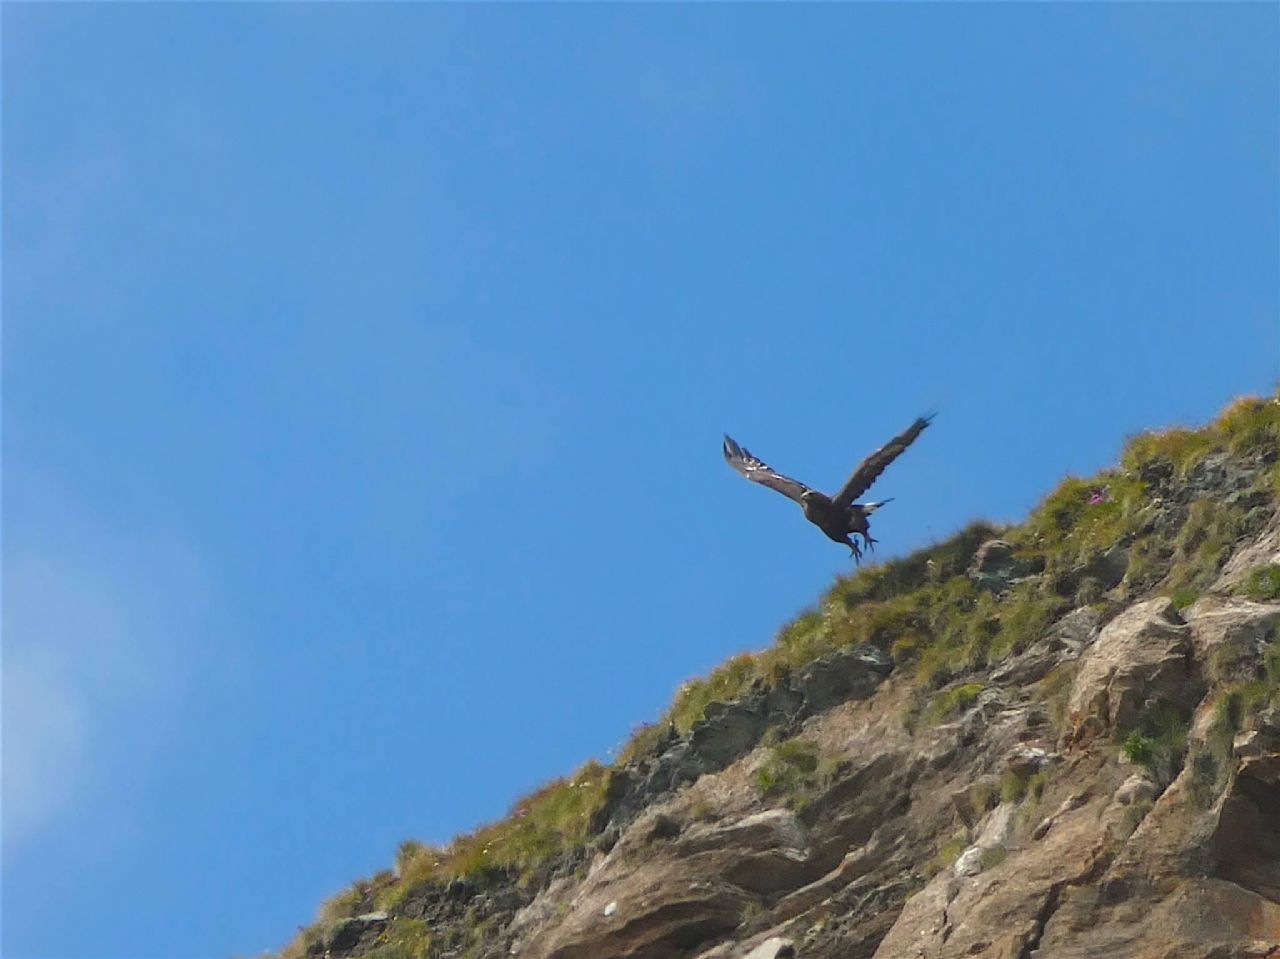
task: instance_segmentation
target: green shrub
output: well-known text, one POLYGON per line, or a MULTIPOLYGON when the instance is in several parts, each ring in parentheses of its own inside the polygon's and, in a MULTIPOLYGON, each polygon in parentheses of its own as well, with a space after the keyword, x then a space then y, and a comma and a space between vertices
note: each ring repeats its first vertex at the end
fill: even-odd
POLYGON ((1258 601, 1272 601, 1280 598, 1280 565, 1270 564, 1251 571, 1242 584, 1242 592, 1251 599, 1258 601))
POLYGON ((814 745, 806 740, 795 738, 783 742, 772 748, 757 771, 755 783, 763 799, 784 799, 786 806, 797 811, 803 811, 823 791, 840 769, 841 764, 836 757, 820 757, 814 745))
POLYGON ((1127 733, 1121 744, 1121 749, 1130 762, 1146 766, 1158 783, 1168 785, 1181 769, 1186 755, 1187 739, 1191 716, 1188 710, 1167 703, 1154 705, 1143 712, 1134 728, 1127 733))
POLYGON ((936 694, 921 714, 921 721, 928 725, 934 725, 973 705, 985 687, 980 683, 968 683, 936 694))
POLYGON ((815 747, 811 742, 798 739, 791 739, 773 747, 757 772, 757 786, 763 797, 793 796, 812 789, 818 784, 820 760, 815 747))
POLYGON ((1135 729, 1129 733, 1122 743, 1122 750, 1129 762, 1138 765, 1148 766, 1153 762, 1155 745, 1153 740, 1135 729))

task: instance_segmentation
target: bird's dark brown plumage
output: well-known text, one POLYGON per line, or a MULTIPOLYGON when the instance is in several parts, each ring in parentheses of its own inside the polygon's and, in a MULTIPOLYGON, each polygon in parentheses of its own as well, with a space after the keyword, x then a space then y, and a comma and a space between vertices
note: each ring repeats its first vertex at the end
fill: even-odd
POLYGON ((855 499, 868 490, 889 464, 903 452, 931 422, 933 414, 917 419, 902 433, 868 456, 858 467, 834 497, 830 497, 774 470, 726 434, 724 438, 723 454, 730 466, 747 478, 777 491, 800 504, 807 518, 821 529, 831 539, 849 546, 855 559, 861 559, 861 550, 851 536, 856 534, 862 537, 866 546, 870 549, 876 541, 869 534, 869 515, 889 500, 863 504, 854 503, 855 499))

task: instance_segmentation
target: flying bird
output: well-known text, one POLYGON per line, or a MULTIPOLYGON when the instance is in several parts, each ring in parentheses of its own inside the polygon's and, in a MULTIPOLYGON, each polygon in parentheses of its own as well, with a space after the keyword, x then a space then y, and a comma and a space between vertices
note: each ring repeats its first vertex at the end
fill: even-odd
POLYGON ((832 540, 849 546, 855 561, 860 561, 863 552, 851 535, 861 536, 865 546, 869 551, 877 541, 870 536, 868 516, 891 499, 860 504, 853 501, 867 491, 889 464, 903 452, 933 420, 933 413, 916 419, 910 427, 867 457, 835 495, 830 497, 774 470, 760 459, 738 444, 726 434, 724 438, 723 451, 726 461, 743 476, 781 493, 801 505, 806 519, 817 526, 832 540))

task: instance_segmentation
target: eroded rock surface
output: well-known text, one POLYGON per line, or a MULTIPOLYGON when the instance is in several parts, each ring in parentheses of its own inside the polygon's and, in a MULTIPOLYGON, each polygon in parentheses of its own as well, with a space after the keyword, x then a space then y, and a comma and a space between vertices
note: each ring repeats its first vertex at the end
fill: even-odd
POLYGON ((1068 702, 1072 742, 1079 742, 1113 729, 1133 727, 1144 709, 1161 702, 1189 706, 1199 701, 1204 692, 1194 680, 1190 628, 1167 598, 1157 598, 1131 606, 1107 625, 1082 659, 1068 702))

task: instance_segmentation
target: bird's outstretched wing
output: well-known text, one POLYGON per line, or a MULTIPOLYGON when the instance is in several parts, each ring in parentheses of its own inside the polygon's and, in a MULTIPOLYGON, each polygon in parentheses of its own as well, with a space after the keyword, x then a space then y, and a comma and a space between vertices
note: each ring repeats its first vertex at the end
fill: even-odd
POLYGON ((930 423, 934 414, 917 418, 909 428, 867 457, 855 471, 833 499, 837 505, 847 507, 871 486, 888 465, 906 449, 930 423))
POLYGON ((805 484, 778 473, 761 460, 739 445, 726 434, 724 438, 723 451, 725 459, 734 469, 747 478, 779 492, 797 502, 802 502, 802 495, 811 490, 805 484))

